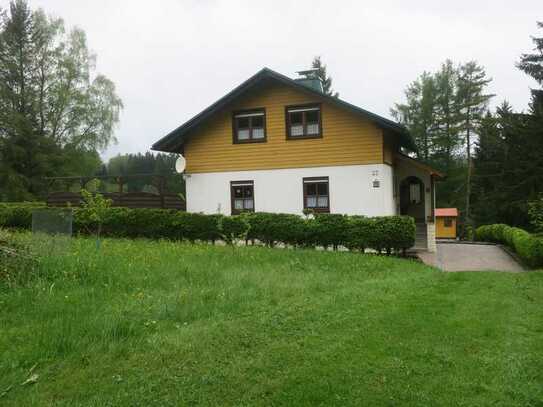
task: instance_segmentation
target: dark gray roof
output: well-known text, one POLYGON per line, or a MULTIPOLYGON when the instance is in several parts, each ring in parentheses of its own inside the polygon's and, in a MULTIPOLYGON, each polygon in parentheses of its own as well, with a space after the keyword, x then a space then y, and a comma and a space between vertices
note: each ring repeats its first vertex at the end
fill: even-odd
POLYGON ((406 128, 402 125, 344 101, 338 98, 321 93, 294 80, 267 68, 264 68, 201 112, 162 138, 152 145, 152 150, 168 152, 179 152, 182 146, 189 136, 192 130, 236 98, 243 94, 256 85, 267 79, 271 79, 313 95, 328 102, 347 109, 364 117, 371 120, 380 127, 389 131, 398 136, 400 145, 412 151, 416 151, 415 145, 406 128))

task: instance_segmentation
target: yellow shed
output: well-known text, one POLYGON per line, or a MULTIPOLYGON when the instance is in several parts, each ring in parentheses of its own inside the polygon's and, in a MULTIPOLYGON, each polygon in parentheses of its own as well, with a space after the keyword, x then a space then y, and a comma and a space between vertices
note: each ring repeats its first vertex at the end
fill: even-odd
POLYGON ((457 224, 458 212, 457 208, 435 208, 436 226, 436 238, 450 238, 455 239, 457 236, 457 224))

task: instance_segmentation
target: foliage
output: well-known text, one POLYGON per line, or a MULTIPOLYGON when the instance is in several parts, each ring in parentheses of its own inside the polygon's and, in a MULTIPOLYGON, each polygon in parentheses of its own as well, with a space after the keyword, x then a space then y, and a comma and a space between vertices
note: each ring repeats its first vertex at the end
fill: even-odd
POLYGON ((37 260, 30 252, 28 245, 23 244, 23 242, 15 238, 11 233, 4 229, 0 228, 0 287, 5 286, 11 288, 26 283, 33 277, 38 265, 37 260))
POLYGON ((477 240, 504 244, 513 249, 524 263, 529 266, 534 268, 539 267, 543 267, 543 238, 533 235, 522 229, 502 224, 494 224, 481 226, 476 229, 476 236, 477 240))
POLYGON ((483 120, 479 130, 480 134, 474 161, 473 210, 474 219, 478 224, 493 223, 505 223, 529 229, 528 202, 536 200, 539 194, 543 192, 543 157, 540 152, 543 151, 543 114, 537 108, 537 97, 533 95, 533 104, 528 114, 515 113, 507 103, 502 104, 494 115, 488 114, 483 120))
POLYGON ((495 95, 485 94, 485 89, 491 81, 486 75, 484 68, 474 61, 470 61, 460 67, 458 83, 458 94, 459 108, 461 123, 461 130, 464 137, 464 141, 466 153, 466 161, 467 165, 465 199, 466 203, 463 211, 464 221, 468 226, 472 223, 471 214, 472 174, 473 170, 472 159, 472 146, 483 116, 487 108, 489 100, 495 95))
POLYGON ((490 82, 483 68, 474 61, 456 65, 447 59, 436 73, 425 72, 407 87, 405 94, 406 103, 397 103, 391 111, 392 116, 398 121, 406 126, 413 137, 418 150, 416 157, 449 175, 438 188, 437 205, 447 207, 458 207, 465 216, 469 217, 471 190, 471 166, 473 146, 478 134, 478 128, 491 96, 484 91, 490 82))
MULTIPOLYGON (((526 54, 522 54, 520 61, 517 65, 518 68, 536 80, 539 84, 543 86, 543 37, 532 37, 535 46, 534 53, 526 54)), ((543 30, 543 22, 537 22, 537 27, 543 30)))
POLYGON ((349 224, 348 220, 348 216, 339 214, 316 214, 312 221, 308 222, 310 226, 309 239, 313 244, 327 248, 331 246, 336 249, 340 246, 344 246, 347 244, 349 224))
POLYGON ((328 75, 327 71, 327 67, 322 61, 320 56, 315 56, 312 62, 312 68, 318 69, 317 75, 320 80, 322 84, 324 93, 327 95, 335 97, 339 97, 339 93, 334 91, 332 88, 332 77, 328 75))
MULTIPOLYGON (((185 182, 182 175, 174 172, 175 165, 178 155, 162 153, 155 154, 148 152, 144 154, 125 154, 112 157, 104 167, 99 175, 114 175, 156 174, 165 176, 165 187, 166 191, 174 193, 184 193, 185 189, 185 182)), ((148 185, 149 180, 142 177, 127 179, 125 188, 127 192, 138 191, 143 191, 148 185)))
POLYGON ((0 13, 0 183, 3 187, 0 199, 18 200, 35 198, 43 193, 47 187, 44 177, 98 169, 99 161, 97 151, 105 148, 115 140, 113 132, 118 121, 122 103, 116 93, 114 84, 107 77, 94 73, 96 56, 88 51, 85 33, 76 27, 66 33, 62 19, 48 17, 42 9, 32 11, 26 0, 11 1, 8 13, 0 13))
POLYGON ((248 235, 248 239, 260 241, 268 246, 272 247, 277 243, 282 243, 294 246, 302 245, 307 246, 311 245, 308 234, 308 226, 310 221, 299 216, 291 214, 283 214, 259 212, 257 213, 245 213, 244 215, 251 226, 248 235))
POLYGON ((531 224, 533 227, 536 233, 543 234, 543 193, 539 198, 535 200, 528 203, 528 211, 530 219, 531 224))
POLYGON ((62 256, 47 256, 40 260, 40 276, 22 289, 0 289, 0 350, 0 401, 1 406, 136 406, 235 406, 359 406, 422 405, 435 406, 462 405, 523 407, 538 405, 543 396, 541 382, 543 333, 540 327, 543 302, 543 273, 444 273, 418 262, 389 257, 309 250, 275 250, 262 247, 241 247, 234 253, 227 247, 146 240, 104 239, 101 253, 93 249, 94 239, 74 238, 71 251, 62 256), (20 386, 31 370, 40 376, 35 386, 20 386))
MULTIPOLYGON (((214 242, 222 238, 230 242, 237 239, 259 241, 268 246, 279 244, 297 247, 306 246, 338 247, 343 246, 360 250, 367 248, 380 252, 400 252, 413 246, 415 237, 415 224, 413 218, 401 216, 390 216, 371 218, 333 214, 319 214, 309 219, 293 214, 258 213, 248 213, 226 219, 221 215, 206 215, 198 213, 189 213, 173 210, 152 209, 106 208, 98 195, 91 195, 89 199, 98 207, 98 211, 91 206, 73 209, 74 215, 74 232, 84 234, 96 230, 100 225, 100 233, 111 237, 146 238, 214 242)), ((9 227, 30 228, 32 207, 26 206, 0 206, 0 226, 9 227)))
POLYGON ((223 239, 227 244, 232 246, 238 241, 242 240, 246 240, 250 228, 250 224, 244 216, 238 215, 236 216, 222 216, 218 217, 218 223, 217 227, 220 234, 223 239))
POLYGON ((112 200, 104 197, 101 193, 92 193, 85 189, 81 189, 81 193, 83 200, 82 205, 83 211, 80 212, 86 217, 86 221, 88 225, 95 225, 95 232, 98 239, 100 238, 102 227, 107 217, 110 206, 111 208, 112 200))

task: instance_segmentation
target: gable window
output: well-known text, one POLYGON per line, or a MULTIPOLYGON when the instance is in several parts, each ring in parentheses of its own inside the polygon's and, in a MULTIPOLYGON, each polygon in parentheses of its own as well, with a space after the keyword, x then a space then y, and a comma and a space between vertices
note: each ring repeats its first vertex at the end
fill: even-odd
POLYGON ((330 212, 329 199, 329 181, 328 177, 312 177, 303 179, 303 189, 304 209, 310 209, 316 212, 330 212))
POLYGON ((291 139, 308 138, 315 138, 322 137, 321 109, 319 104, 312 104, 314 105, 296 106, 290 106, 286 108, 286 118, 287 138, 291 139))
POLYGON ((250 110, 235 112, 233 116, 233 128, 234 138, 233 136, 234 143, 241 143, 262 142, 266 141, 265 120, 265 109, 253 109, 255 110, 250 110))
POLYGON ((231 212, 233 215, 242 213, 243 212, 254 212, 254 181, 231 181, 231 212))

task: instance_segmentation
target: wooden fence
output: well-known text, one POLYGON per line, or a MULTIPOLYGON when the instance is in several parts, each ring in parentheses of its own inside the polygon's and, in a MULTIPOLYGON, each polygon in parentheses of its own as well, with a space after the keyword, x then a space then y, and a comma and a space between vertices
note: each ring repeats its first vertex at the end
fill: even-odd
MULTIPOLYGON (((60 177, 48 178, 50 188, 56 181, 61 181, 67 185, 74 182, 78 182, 81 188, 85 188, 86 184, 93 179, 109 179, 114 181, 117 185, 118 192, 99 192, 105 197, 112 200, 112 206, 117 207, 140 208, 154 208, 167 209, 186 210, 186 204, 180 194, 167 193, 164 190, 165 181, 163 176, 151 174, 136 174, 138 175, 122 176, 74 177, 60 177), (129 179, 137 178, 150 177, 156 186, 158 193, 144 192, 126 192, 122 189, 129 179)), ((82 197, 80 193, 64 191, 56 192, 49 192, 46 199, 47 206, 56 207, 72 206, 74 207, 81 206, 82 201, 82 197)))

